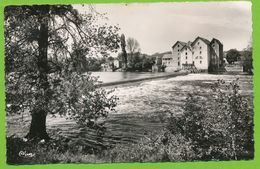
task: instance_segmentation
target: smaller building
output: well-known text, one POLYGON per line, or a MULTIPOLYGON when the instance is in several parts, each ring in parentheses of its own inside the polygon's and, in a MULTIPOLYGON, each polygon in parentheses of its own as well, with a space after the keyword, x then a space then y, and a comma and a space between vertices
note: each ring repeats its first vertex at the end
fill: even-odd
POLYGON ((121 60, 120 62, 116 57, 113 62, 114 69, 115 68, 121 68, 122 64, 121 60))
POLYGON ((160 72, 164 71, 162 65, 162 57, 160 56, 156 56, 154 64, 152 66, 152 72, 160 72))
POLYGON ((171 66, 175 63, 174 62, 172 54, 164 54, 162 58, 162 66, 165 67, 165 71, 168 72, 176 71, 175 70, 173 66, 171 66))

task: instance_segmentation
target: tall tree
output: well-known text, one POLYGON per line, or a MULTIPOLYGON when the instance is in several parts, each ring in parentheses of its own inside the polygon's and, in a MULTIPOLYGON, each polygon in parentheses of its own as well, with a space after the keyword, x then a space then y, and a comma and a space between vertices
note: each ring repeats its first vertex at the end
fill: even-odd
POLYGON ((121 41, 121 45, 122 55, 124 63, 125 68, 127 69, 127 61, 128 63, 127 58, 126 45, 125 36, 126 35, 122 34, 120 39, 121 41))
POLYGON ((243 50, 242 54, 241 59, 243 63, 243 71, 249 73, 249 74, 253 74, 253 62, 252 49, 253 51, 252 46, 252 37, 249 42, 247 47, 243 50))
POLYGON ((239 60, 240 59, 240 55, 239 51, 238 51, 235 49, 230 49, 227 53, 226 58, 228 63, 230 64, 234 63, 234 62, 239 60))
POLYGON ((137 40, 133 38, 128 38, 127 40, 127 44, 126 45, 127 49, 131 56, 132 55, 135 53, 140 52, 140 46, 137 40))
POLYGON ((77 52, 73 52, 70 47, 72 42, 75 44, 81 43, 83 46, 80 54, 91 55, 98 52, 104 55, 108 52, 115 51, 118 47, 119 37, 117 33, 118 28, 111 26, 102 26, 95 24, 98 15, 92 13, 84 15, 80 14, 70 5, 33 5, 31 6, 9 6, 5 8, 5 40, 6 80, 7 102, 12 103, 11 109, 6 110, 10 112, 20 112, 27 109, 31 112, 32 119, 29 132, 25 137, 29 139, 49 139, 46 129, 46 117, 49 112, 54 113, 62 113, 71 115, 80 122, 84 122, 91 123, 100 116, 105 116, 107 113, 103 106, 108 102, 112 103, 111 107, 113 109, 115 98, 108 99, 105 92, 101 90, 97 91, 93 79, 88 76, 83 76, 69 65, 78 56, 77 52), (82 96, 93 97, 97 103, 99 94, 105 97, 98 112, 93 111, 96 115, 87 114, 89 118, 85 117, 86 113, 91 113, 89 109, 83 109, 82 106, 91 104, 87 98, 82 100, 82 96), (70 70, 70 76, 66 76, 70 70), (73 88, 77 84, 79 88, 73 88), (89 80, 92 84, 87 84, 89 80), (75 70, 76 74, 71 72, 75 70))

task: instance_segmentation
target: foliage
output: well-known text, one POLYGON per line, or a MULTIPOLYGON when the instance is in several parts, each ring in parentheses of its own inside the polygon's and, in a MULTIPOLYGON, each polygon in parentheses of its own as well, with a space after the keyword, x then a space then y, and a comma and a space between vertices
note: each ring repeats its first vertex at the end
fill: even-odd
POLYGON ((107 161, 112 162, 154 162, 185 161, 189 160, 188 157, 194 157, 194 152, 192 151, 190 142, 187 142, 182 135, 174 135, 167 131, 157 131, 157 133, 151 133, 143 138, 137 143, 130 143, 126 145, 119 145, 114 148, 110 150, 105 151, 102 155, 107 161))
POLYGON ((87 62, 86 71, 100 71, 101 69, 101 65, 106 62, 106 59, 102 57, 100 58, 92 57, 88 57, 87 59, 86 57, 87 62))
POLYGON ((243 70, 244 72, 248 72, 249 74, 253 74, 253 63, 252 52, 252 48, 248 48, 244 50, 241 57, 243 58, 241 59, 243 64, 243 70))
MULTIPOLYGON (((90 126, 97 126, 98 117, 102 118, 106 117, 109 110, 114 110, 116 98, 107 96, 111 93, 98 87, 96 79, 87 74, 83 74, 87 61, 86 56, 90 57, 98 55, 105 57, 109 55, 109 53, 117 51, 119 40, 118 32, 119 28, 114 26, 96 24, 97 20, 104 16, 92 11, 86 14, 81 14, 70 5, 34 5, 30 6, 9 6, 5 8, 5 61, 6 71, 6 89, 7 113, 21 113, 26 109, 36 116, 31 117, 44 117, 48 113, 70 115, 80 123, 85 123, 90 126)), ((42 122, 42 130, 46 130, 43 118, 31 118, 37 124, 37 119, 42 122)), ((44 133, 44 131, 40 131, 34 127, 34 133, 44 133)), ((30 132, 33 127, 37 125, 31 125, 30 132)), ((46 137, 46 133, 39 136, 46 137)))
POLYGON ((126 43, 126 47, 128 51, 129 54, 130 52, 130 55, 134 55, 132 54, 140 52, 140 46, 137 40, 135 39, 130 37, 130 38, 127 39, 126 43))
POLYGON ((180 133, 185 137, 187 141, 191 141, 192 147, 196 155, 196 159, 208 160, 217 159, 239 159, 249 155, 253 150, 253 131, 252 110, 248 104, 248 100, 243 97, 239 92, 238 81, 234 81, 227 85, 220 79, 212 88, 214 94, 210 104, 200 97, 190 93, 186 100, 186 101, 183 115, 179 117, 173 116, 169 118, 168 127, 169 131, 174 134, 178 134, 180 133))
POLYGON ((92 148, 90 147, 84 147, 87 145, 78 144, 74 144, 71 147, 71 142, 65 138, 61 138, 58 140, 53 140, 49 142, 45 143, 25 142, 21 139, 12 137, 7 138, 7 164, 24 164, 47 163, 83 163, 116 162, 151 162, 174 161, 185 161, 190 160, 187 158, 193 157, 194 153, 191 148, 191 144, 185 140, 183 136, 179 135, 174 135, 166 131, 158 131, 154 137, 155 133, 148 135, 143 138, 137 143, 120 144, 110 149, 101 151, 95 151, 91 152, 92 148), (35 156, 32 158, 28 158, 19 156, 19 151, 35 153, 35 156))
POLYGON ((230 49, 227 53, 226 58, 228 63, 231 64, 239 60, 240 59, 240 55, 239 51, 238 51, 235 49, 230 49))
POLYGON ((65 115, 76 120, 79 124, 85 124, 89 127, 101 128, 104 123, 100 123, 100 119, 107 117, 108 113, 111 111, 115 111, 115 107, 117 104, 118 97, 110 94, 114 91, 112 90, 105 90, 99 87, 96 77, 92 77, 90 73, 85 73, 84 75, 74 72, 70 72, 69 75, 59 74, 55 74, 51 75, 49 80, 51 85, 49 89, 53 92, 52 94, 52 98, 48 107, 53 108, 48 111, 54 113, 52 114, 58 113, 62 115, 65 115))
POLYGON ((39 143, 27 141, 27 143, 20 138, 13 137, 9 137, 5 140, 7 140, 7 164, 40 164, 71 163, 78 163, 83 162, 87 163, 94 162, 98 163, 99 162, 105 162, 104 160, 100 159, 92 153, 90 153, 91 147, 87 147, 84 149, 90 151, 82 151, 82 145, 77 146, 71 146, 70 141, 62 137, 60 140, 52 140, 48 142, 39 142, 39 143))
POLYGON ((156 58, 153 58, 147 55, 139 53, 139 52, 135 53, 131 54, 133 55, 129 54, 128 55, 128 69, 126 70, 131 71, 151 71, 152 67, 153 63, 154 65, 155 59, 156 58))
MULTIPOLYGON (((89 73, 82 74, 75 72, 69 72, 63 71, 60 73, 53 73, 48 76, 49 86, 48 95, 49 105, 41 105, 42 108, 44 106, 47 111, 52 114, 59 114, 71 118, 75 119, 78 123, 88 125, 86 126, 100 128, 104 124, 97 120, 107 117, 109 111, 114 111, 118 98, 111 94, 114 90, 109 90, 107 91, 99 87, 98 79, 94 77, 89 73)), ((7 102, 9 105, 7 108, 7 113, 21 113, 26 110, 33 111, 38 107, 40 103, 36 101, 35 97, 41 97, 40 91, 36 88, 32 88, 31 84, 36 83, 36 78, 25 79, 29 76, 23 76, 24 79, 16 78, 16 73, 11 73, 6 76, 6 82, 7 102)))
POLYGON ((125 36, 123 33, 120 38, 121 43, 122 57, 123 62, 125 67, 124 67, 126 70, 127 66, 127 62, 128 64, 127 58, 126 45, 125 36))

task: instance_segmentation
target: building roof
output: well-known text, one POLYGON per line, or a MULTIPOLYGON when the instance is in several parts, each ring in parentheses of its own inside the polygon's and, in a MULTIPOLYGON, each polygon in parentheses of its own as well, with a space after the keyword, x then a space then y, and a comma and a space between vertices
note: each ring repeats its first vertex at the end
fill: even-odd
POLYGON ((202 41, 208 45, 210 44, 210 41, 206 39, 199 36, 192 42, 191 46, 192 45, 193 46, 195 42, 199 39, 203 40, 202 41))
POLYGON ((210 43, 213 43, 215 40, 218 44, 223 45, 218 39, 214 38, 213 38, 210 43))
POLYGON ((171 47, 173 48, 179 43, 183 46, 187 44, 186 42, 178 41, 171 47))
POLYGON ((164 54, 162 58, 171 58, 172 56, 172 54, 164 54))
POLYGON ((188 41, 181 49, 181 51, 187 47, 191 52, 192 50, 192 45, 191 47, 192 42, 188 41))

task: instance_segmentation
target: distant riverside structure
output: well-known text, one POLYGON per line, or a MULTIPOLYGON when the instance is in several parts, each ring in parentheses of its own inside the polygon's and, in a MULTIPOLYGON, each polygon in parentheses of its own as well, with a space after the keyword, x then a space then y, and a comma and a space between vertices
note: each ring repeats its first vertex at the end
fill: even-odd
POLYGON ((102 64, 101 65, 101 71, 111 72, 116 70, 122 67, 122 61, 118 60, 120 59, 115 58, 112 60, 106 60, 106 62, 102 64))
POLYGON ((193 42, 189 41, 190 42, 185 42, 177 41, 172 47, 172 53, 163 55, 162 59, 162 63, 165 67, 165 71, 168 72, 176 71, 181 70, 185 70, 208 71, 219 71, 223 69, 223 62, 224 64, 223 56, 224 54, 223 49, 223 45, 219 40, 214 38, 210 41, 206 39, 201 37, 197 37, 193 42))

